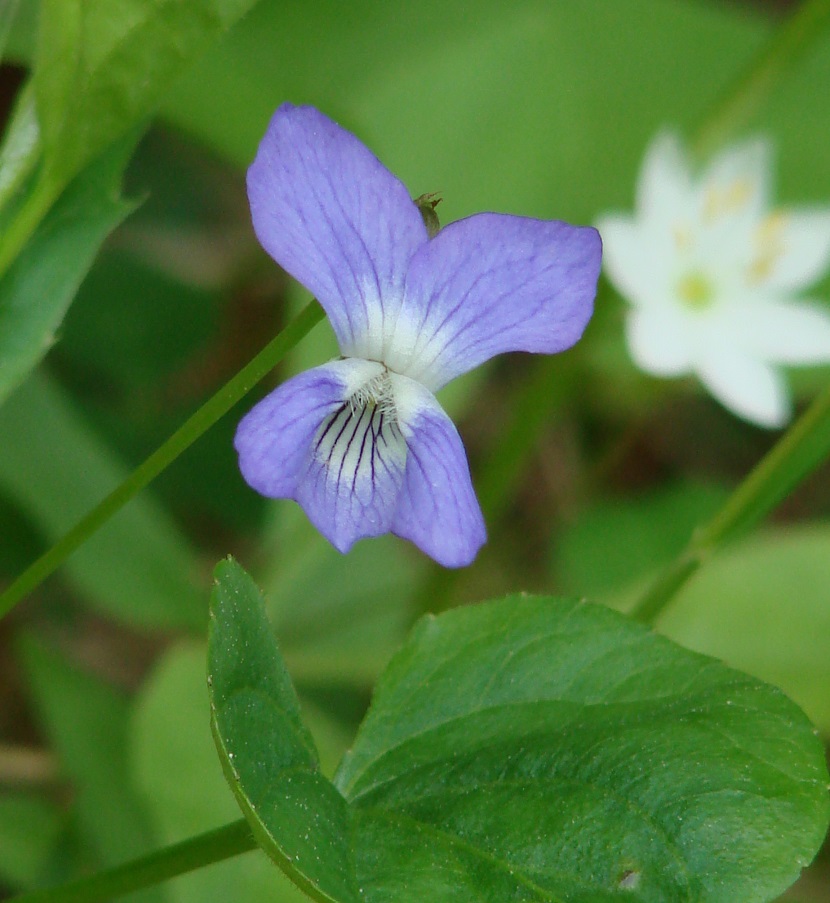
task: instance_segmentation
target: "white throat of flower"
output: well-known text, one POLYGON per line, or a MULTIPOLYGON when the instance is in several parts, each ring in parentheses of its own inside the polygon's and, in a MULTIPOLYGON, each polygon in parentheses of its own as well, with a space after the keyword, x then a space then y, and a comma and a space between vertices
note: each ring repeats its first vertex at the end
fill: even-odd
POLYGON ((354 362, 362 372, 369 368, 377 370, 348 391, 345 401, 321 423, 313 442, 314 455, 324 466, 329 478, 340 486, 354 491, 360 501, 369 504, 379 475, 385 472, 402 473, 406 459, 407 447, 401 426, 393 376, 383 365, 368 361, 354 362))

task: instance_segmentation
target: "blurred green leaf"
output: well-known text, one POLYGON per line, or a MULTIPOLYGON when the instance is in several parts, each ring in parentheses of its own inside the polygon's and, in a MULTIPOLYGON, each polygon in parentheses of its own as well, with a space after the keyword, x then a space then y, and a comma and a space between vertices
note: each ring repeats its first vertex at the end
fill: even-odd
POLYGON ((41 881, 63 827, 64 817, 57 805, 45 798, 31 794, 17 793, 0 797, 0 875, 3 881, 17 888, 29 888, 41 881))
POLYGON ((226 775, 262 847, 318 900, 378 901, 531 899, 675 901, 766 901, 789 885, 819 848, 830 814, 823 750, 805 716, 777 690, 681 648, 606 608, 547 598, 516 597, 423 620, 381 677, 371 709, 335 780, 344 800, 324 781, 255 585, 231 560, 218 566, 209 654, 214 731, 226 775))
POLYGON ((23 514, 13 500, 6 498, 5 492, 0 491, 0 533, 3 537, 3 541, 0 545, 0 574, 11 577, 16 574, 25 562, 35 559, 41 551, 42 545, 36 528, 23 514))
POLYGON ((135 142, 132 138, 120 143, 76 179, 47 216, 22 254, 0 279, 0 403, 25 376, 47 351, 54 339, 54 334, 106 235, 136 206, 119 198, 121 177, 135 142))
MULTIPOLYGON (((416 194, 433 189, 443 192, 442 222, 485 208, 589 220, 603 207, 631 199, 633 178, 648 137, 664 122, 691 124, 765 39, 770 29, 762 20, 709 4, 634 0, 620 4, 581 0, 565 4, 479 2, 472 22, 466 3, 428 0, 415 5, 361 0, 346 5, 328 0, 316 4, 314 16, 277 0, 266 0, 176 86, 163 104, 164 114, 244 166, 250 162, 272 112, 284 99, 313 102, 353 128, 416 194)), ((803 98, 818 119, 814 126, 817 136, 829 115, 813 90, 803 98)))
POLYGON ((18 4, 18 0, 0 0, 0 63, 2 63, 5 54, 6 46, 8 39, 16 13, 18 4))
MULTIPOLYGON (((73 362, 84 377, 108 379, 123 394, 152 391, 160 380, 170 380, 171 373, 183 370, 197 349, 202 350, 217 331, 216 304, 211 304, 213 296, 141 264, 135 257, 121 250, 102 254, 81 290, 64 325, 60 348, 61 360, 73 362)), ((166 433, 172 430, 166 423, 166 433)))
POLYGON ((566 593, 595 598, 623 588, 670 560, 684 548, 695 527, 715 514, 728 497, 727 488, 700 484, 682 483, 628 497, 608 497, 583 510, 554 539, 555 572, 559 588, 566 593))
MULTIPOLYGON (((135 705, 130 732, 132 777, 155 829, 164 843, 175 843, 238 818, 238 810, 228 792, 211 738, 208 694, 205 679, 205 645, 188 641, 174 647, 165 654, 140 692, 135 705)), ((236 903, 299 903, 305 899, 260 852, 255 852, 178 878, 168 885, 171 900, 177 903, 204 903, 208 901, 232 901, 236 903)))
POLYGON ((172 80, 253 4, 252 0, 41 0, 40 24, 34 69, 38 112, 43 135, 45 178, 63 185, 114 140, 151 113, 172 80))
MULTIPOLYGON (((617 4, 588 0, 543 5, 530 0, 506 5, 495 0, 478 3, 474 25, 463 0, 424 0, 420 4, 319 1, 311 11, 274 0, 262 1, 174 85, 161 102, 164 115, 244 167, 248 165, 274 109, 285 99, 313 102, 354 129, 417 192, 440 189, 445 197, 445 222, 479 209, 498 209, 588 221, 605 208, 632 203, 635 175, 647 142, 660 125, 694 126, 772 33, 774 22, 746 10, 703 2, 666 3, 661 0, 630 0, 617 4)), ((830 113, 815 85, 830 81, 830 38, 826 40, 775 88, 765 112, 763 127, 774 132, 781 149, 782 187, 786 199, 810 200, 830 194, 830 172, 823 146, 830 113)), ((29 54, 25 30, 13 42, 20 56, 29 54)))
POLYGON ((31 56, 33 50, 37 28, 37 17, 39 10, 39 0, 24 0, 24 2, 15 4, 15 9, 10 31, 7 35, 7 42, 2 62, 23 62, 31 56))
MULTIPOLYGON (((40 374, 27 381, 0 410, 0 486, 41 529, 47 541, 58 538, 125 476, 125 468, 90 430, 58 385, 40 374)), ((200 630, 205 624, 205 604, 198 586, 199 566, 195 553, 166 513, 145 495, 117 514, 104 528, 82 546, 66 563, 70 579, 98 609, 129 623, 152 627, 187 627, 200 630)))
POLYGON ((660 631, 690 648, 725 659, 731 664, 781 687, 800 704, 826 735, 830 736, 830 661, 827 647, 830 634, 830 526, 822 523, 769 529, 726 550, 711 559, 681 591, 661 619, 660 631))
POLYGON ((40 152, 40 134, 35 107, 33 88, 30 82, 20 93, 9 121, 3 134, 3 142, 0 146, 0 210, 10 201, 37 164, 40 152))
MULTIPOLYGON (((102 865, 118 864, 155 847, 156 841, 150 830, 146 815, 132 789, 129 778, 127 733, 129 702, 110 686, 70 664, 62 655, 33 636, 27 636, 19 645, 21 657, 41 725, 56 751, 74 792, 79 821, 87 842, 102 865)), ((161 903, 168 899, 164 887, 144 890, 130 898, 137 903, 161 903)))
POLYGON ((420 571, 417 555, 396 537, 386 536, 359 543, 345 556, 323 540, 298 505, 281 501, 275 511, 275 522, 266 532, 261 544, 273 563, 262 581, 290 673, 297 684, 306 681, 371 686, 402 640, 411 619, 409 598, 420 571))
POLYGON ((33 80, 39 123, 34 119, 31 90, 25 90, 2 151, 3 180, 0 186, 0 203, 16 192, 42 148, 44 160, 39 174, 14 216, 6 221, 0 251, 3 274, 0 284, 0 401, 48 348, 55 330, 105 236, 133 208, 118 199, 120 177, 138 133, 86 169, 86 165, 151 112, 170 81, 251 6, 254 0, 208 0, 186 3, 173 0, 43 0, 33 80), (49 208, 68 182, 80 173, 49 214, 49 208), (26 248, 24 243, 45 214, 45 218, 26 248))

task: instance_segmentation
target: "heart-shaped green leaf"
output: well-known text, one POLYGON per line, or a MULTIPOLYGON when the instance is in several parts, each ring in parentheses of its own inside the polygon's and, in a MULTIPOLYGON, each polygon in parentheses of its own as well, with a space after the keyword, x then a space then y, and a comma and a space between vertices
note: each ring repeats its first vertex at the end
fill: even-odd
POLYGON ((261 595, 249 576, 233 560, 218 565, 216 587, 212 597, 209 648, 209 676, 213 733, 227 778, 261 846, 273 857, 293 881, 317 899, 357 902, 348 849, 348 814, 346 801, 320 772, 318 756, 311 736, 301 721, 296 695, 271 633, 261 595))
POLYGON ((417 901, 697 901, 766 901, 788 886, 817 851, 828 823, 827 773, 820 744, 804 714, 778 690, 677 645, 610 610, 573 601, 517 596, 423 620, 380 680, 370 712, 336 778, 340 803, 320 777, 255 586, 232 561, 219 569, 210 657, 216 737, 234 790, 264 849, 283 866, 302 876, 315 899, 377 903, 417 901))

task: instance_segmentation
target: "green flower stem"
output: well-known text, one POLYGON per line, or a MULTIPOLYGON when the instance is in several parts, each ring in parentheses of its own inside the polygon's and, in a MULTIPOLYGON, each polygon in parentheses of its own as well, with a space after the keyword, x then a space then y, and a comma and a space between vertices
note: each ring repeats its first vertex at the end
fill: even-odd
POLYGON ((168 466, 253 388, 325 315, 317 302, 313 301, 302 310, 269 344, 200 408, 161 446, 142 463, 118 486, 54 545, 15 580, 0 597, 0 618, 16 604, 62 564, 66 558, 94 533, 112 516, 168 466))
POLYGON ((633 616, 651 624, 660 616, 679 590, 707 559, 725 544, 755 526, 779 504, 801 481, 830 456, 830 387, 822 393, 737 488, 717 515, 707 524, 697 529, 686 547, 674 561, 664 569, 630 611, 633 616))
POLYGON ((41 889, 11 898, 7 903, 104 903, 116 897, 157 884, 188 872, 255 849, 256 845, 247 822, 244 819, 194 837, 119 866, 51 888, 41 889))
POLYGON ((0 151, 0 213, 6 214, 5 209, 18 194, 35 169, 40 155, 39 125, 38 125, 33 85, 30 79, 19 93, 5 131, 0 151))
POLYGON ((765 45, 706 117, 693 143, 693 152, 698 159, 704 159, 750 122, 787 70, 797 62, 830 24, 830 0, 805 0, 765 45))
POLYGON ((496 447, 483 460, 476 481, 476 490, 485 517, 494 523, 502 517, 513 497, 521 476, 543 432, 549 428, 554 417, 574 395, 577 389, 577 374, 571 359, 545 355, 532 360, 523 381, 511 398, 511 416, 506 428, 499 431, 496 447))
MULTIPOLYGON (((803 479, 830 454, 830 392, 829 388, 822 394, 740 485, 716 517, 695 532, 684 551, 663 570, 630 611, 633 616, 651 624, 657 619, 681 588, 711 554, 727 542, 760 522, 803 479)), ((805 0, 765 45, 706 118, 694 141, 693 152, 700 161, 721 146, 750 121, 789 68, 795 64, 830 24, 830 0, 805 0)))
POLYGON ((21 252, 59 196, 63 187, 48 179, 41 179, 20 207, 0 238, 0 278, 4 275, 21 252))
MULTIPOLYGON (((510 417, 505 427, 501 429, 485 455, 481 455, 481 463, 473 480, 488 531, 496 531, 513 496, 522 474, 545 429, 549 428, 553 418, 574 396, 578 383, 577 371, 571 359, 545 355, 531 360, 523 379, 511 393, 510 417)), ((450 607, 455 591, 468 572, 464 569, 447 569, 436 566, 429 568, 421 584, 414 593, 412 607, 416 617, 426 612, 436 613, 450 607)))

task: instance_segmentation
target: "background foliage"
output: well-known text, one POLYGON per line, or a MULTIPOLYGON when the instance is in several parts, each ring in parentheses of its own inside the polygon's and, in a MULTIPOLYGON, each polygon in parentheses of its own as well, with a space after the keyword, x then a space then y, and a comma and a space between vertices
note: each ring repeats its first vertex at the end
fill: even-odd
MULTIPOLYGON (((265 343, 305 300, 258 248, 249 225, 242 177, 272 112, 283 99, 312 103, 357 133, 416 194, 439 190, 443 223, 486 209, 590 223, 602 210, 630 206, 642 151, 657 128, 671 123, 690 133, 777 27, 773 15, 759 9, 702 0, 576 0, 559 3, 481 1, 475 6, 450 0, 293 4, 277 0, 194 3, 42 0, 50 27, 37 33, 38 2, 21 0, 8 38, 0 84, 7 125, 0 180, 0 569, 0 582, 9 582, 116 484, 265 343), (37 63, 33 89, 19 90, 24 69, 37 63)), ((603 283, 586 339, 570 353, 545 361, 513 356, 454 383, 440 400, 458 419, 488 518, 491 541, 469 571, 449 576, 392 537, 361 544, 345 559, 326 546, 291 503, 268 504, 245 488, 237 472, 230 438, 247 401, 233 410, 3 622, 0 632, 0 880, 9 893, 111 864, 237 817, 210 736, 205 670, 207 609, 213 562, 231 552, 264 588, 287 667, 328 776, 352 741, 375 681, 418 613, 519 590, 584 596, 623 608, 652 572, 681 549, 693 527, 711 514, 775 438, 735 420, 688 383, 657 384, 632 369, 622 343, 620 302, 603 283)), ((824 468, 786 502, 772 523, 707 564, 659 625, 670 637, 782 687, 830 737, 830 471, 824 468)), ((830 188, 830 36, 824 36, 775 89, 751 129, 772 135, 778 149, 778 198, 784 203, 829 203, 830 188)), ((258 851, 134 896, 148 901, 302 899, 258 851)), ((334 353, 329 327, 321 323, 269 382, 334 353)), ((830 900, 825 856, 787 899, 830 900)), ((816 368, 796 376, 802 400, 826 383, 830 370, 816 368)), ((830 305, 830 279, 816 295, 830 305)))

